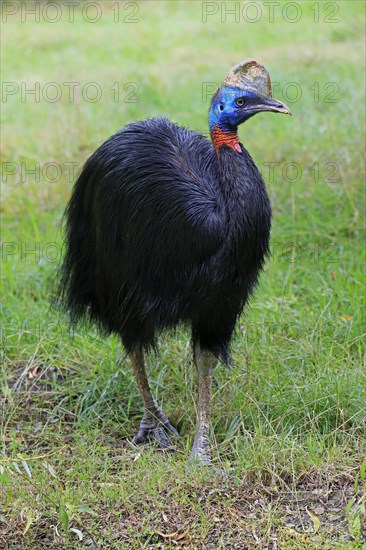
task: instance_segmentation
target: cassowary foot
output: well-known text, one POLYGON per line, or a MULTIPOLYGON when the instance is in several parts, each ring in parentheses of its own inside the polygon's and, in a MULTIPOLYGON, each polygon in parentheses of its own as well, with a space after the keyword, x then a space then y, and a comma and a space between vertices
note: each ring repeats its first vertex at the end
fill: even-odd
POLYGON ((140 444, 156 442, 160 448, 165 449, 172 447, 171 441, 165 432, 162 426, 147 428, 142 428, 140 427, 138 432, 132 441, 136 444, 140 444))
POLYGON ((190 457, 190 461, 192 466, 211 466, 212 463, 211 458, 211 453, 209 441, 209 431, 208 427, 204 426, 200 426, 197 431, 195 437, 190 457))
POLYGON ((159 419, 154 419, 154 421, 146 422, 145 418, 141 422, 138 432, 132 441, 137 444, 156 442, 161 449, 166 449, 172 446, 169 436, 169 434, 179 438, 179 434, 175 428, 171 425, 169 421, 161 411, 159 411, 159 419))
POLYGON ((168 419, 162 410, 158 405, 152 394, 150 389, 145 367, 142 349, 136 349, 130 356, 139 389, 144 405, 144 415, 137 433, 133 440, 134 444, 149 443, 153 441, 157 442, 160 447, 164 449, 171 447, 171 444, 168 435, 179 437, 177 430, 171 425, 168 419))
POLYGON ((218 478, 225 478, 233 476, 233 470, 228 471, 222 468, 212 467, 211 452, 208 440, 203 436, 197 436, 197 434, 191 451, 188 472, 201 473, 205 479, 218 478))

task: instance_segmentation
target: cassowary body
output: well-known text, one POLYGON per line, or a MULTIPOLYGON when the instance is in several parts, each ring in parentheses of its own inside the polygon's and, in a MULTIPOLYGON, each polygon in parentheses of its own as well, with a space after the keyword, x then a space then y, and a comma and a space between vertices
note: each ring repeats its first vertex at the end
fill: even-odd
MULTIPOLYGON (((241 86, 232 78, 229 84, 217 92, 210 109, 210 126, 213 143, 198 133, 178 126, 165 119, 152 119, 130 124, 110 138, 88 159, 76 183, 67 211, 67 249, 60 292, 74 322, 88 315, 106 332, 119 334, 131 358, 140 392, 144 401, 145 413, 135 440, 139 443, 155 437, 163 446, 169 445, 168 433, 177 433, 152 397, 144 365, 143 351, 154 345, 156 337, 161 331, 183 322, 191 326, 194 355, 199 375, 199 395, 197 429, 192 455, 205 465, 210 462, 208 439, 211 377, 217 358, 228 359, 228 349, 236 321, 256 283, 268 250, 271 218, 270 204, 262 177, 249 154, 237 140, 235 120, 227 107, 243 97, 249 109, 245 118, 252 116, 254 109, 288 112, 285 106, 270 98, 264 98, 241 86)), ((246 68, 245 77, 251 76, 248 62, 265 71, 258 63, 249 60, 238 66, 246 68)))

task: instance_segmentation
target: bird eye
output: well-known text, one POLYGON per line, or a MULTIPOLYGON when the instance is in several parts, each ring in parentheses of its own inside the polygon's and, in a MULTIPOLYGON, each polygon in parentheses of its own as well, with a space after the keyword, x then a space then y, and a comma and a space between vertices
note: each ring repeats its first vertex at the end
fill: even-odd
POLYGON ((238 98, 236 101, 236 105, 240 107, 244 105, 245 101, 245 99, 241 97, 242 98, 238 98))
POLYGON ((224 109, 224 107, 221 103, 219 107, 220 111, 223 111, 224 109))

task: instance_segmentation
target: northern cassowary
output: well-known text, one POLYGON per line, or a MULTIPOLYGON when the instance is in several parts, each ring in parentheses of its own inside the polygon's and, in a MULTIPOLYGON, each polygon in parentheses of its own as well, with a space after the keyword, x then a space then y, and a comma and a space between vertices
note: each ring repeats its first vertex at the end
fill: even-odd
POLYGON ((144 362, 144 351, 153 347, 160 332, 181 323, 191 326, 194 360, 198 370, 198 415, 192 458, 203 464, 210 464, 209 428, 212 373, 218 359, 227 362, 230 342, 236 321, 255 286, 269 248, 271 209, 264 182, 251 156, 238 140, 237 127, 255 114, 265 111, 292 114, 284 104, 272 98, 270 78, 266 69, 253 59, 248 59, 232 68, 212 99, 209 112, 210 140, 198 133, 172 123, 165 118, 145 120, 128 125, 104 142, 87 161, 75 184, 66 212, 66 253, 61 272, 60 296, 74 323, 85 317, 93 320, 105 332, 119 335, 130 357, 144 406, 144 415, 134 442, 139 443, 155 439, 164 447, 170 444, 168 435, 178 433, 156 402, 150 389, 144 362))

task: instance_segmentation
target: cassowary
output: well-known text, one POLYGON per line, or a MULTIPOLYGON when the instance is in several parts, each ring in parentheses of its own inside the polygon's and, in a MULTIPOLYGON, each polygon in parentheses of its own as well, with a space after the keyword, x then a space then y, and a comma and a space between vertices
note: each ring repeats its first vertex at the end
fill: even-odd
POLYGON ((192 459, 202 464, 211 464, 209 440, 210 402, 213 370, 218 360, 228 362, 229 346, 237 319, 255 286, 269 248, 271 209, 264 182, 251 156, 238 140, 237 127, 255 114, 265 111, 292 114, 284 104, 272 98, 270 78, 266 69, 252 58, 233 67, 212 99, 209 111, 210 140, 198 133, 172 123, 165 118, 145 120, 128 125, 104 142, 87 161, 75 184, 66 212, 66 252, 61 271, 60 296, 74 323, 85 317, 95 321, 102 331, 119 335, 130 357, 144 407, 144 415, 134 442, 141 443, 154 439, 163 447, 170 446, 169 435, 179 435, 152 395, 145 368, 144 351, 154 347, 158 333, 182 323, 191 326, 194 361, 198 371, 198 402, 197 427, 192 450, 192 459))

